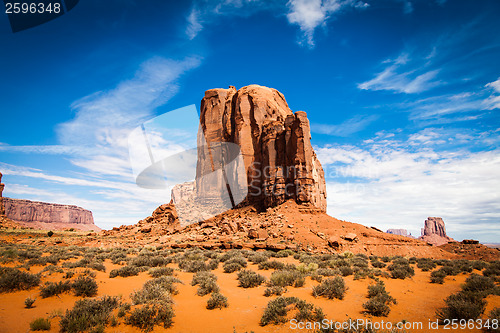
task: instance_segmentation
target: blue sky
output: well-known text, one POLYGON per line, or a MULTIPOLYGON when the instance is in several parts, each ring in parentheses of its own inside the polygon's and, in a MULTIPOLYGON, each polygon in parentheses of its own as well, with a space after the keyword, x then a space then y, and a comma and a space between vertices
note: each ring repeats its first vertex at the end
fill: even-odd
POLYGON ((200 1, 161 1, 85 0, 60 18, 34 28, 13 34, 5 14, 0 15, 1 73, 0 171, 4 174, 5 196, 78 205, 92 210, 97 224, 103 228, 134 223, 150 214, 159 204, 169 201, 169 191, 144 189, 136 186, 128 154, 127 135, 141 123, 169 111, 194 104, 198 107, 206 89, 259 84, 275 88, 284 94, 292 111, 307 111, 311 123, 313 144, 327 174, 329 214, 338 218, 381 228, 406 228, 417 236, 427 216, 441 216, 446 221, 448 233, 457 239, 474 238, 486 242, 498 242, 500 234, 500 156, 499 152, 500 110, 500 2, 496 1, 311 0, 269 1, 252 0, 200 1))

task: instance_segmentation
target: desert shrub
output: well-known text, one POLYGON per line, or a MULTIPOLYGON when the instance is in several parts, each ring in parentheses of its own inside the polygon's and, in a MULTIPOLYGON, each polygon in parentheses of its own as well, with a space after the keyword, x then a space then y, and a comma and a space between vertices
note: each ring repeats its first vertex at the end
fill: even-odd
POLYGON ((164 327, 167 328, 171 326, 175 315, 170 303, 161 301, 159 302, 151 303, 140 306, 142 307, 135 308, 125 320, 126 324, 137 327, 146 332, 152 331, 155 325, 163 324, 164 327))
POLYGON ((344 297, 345 293, 348 288, 345 286, 345 280, 338 276, 334 278, 329 278, 322 281, 320 285, 313 287, 312 293, 315 298, 320 296, 325 297, 329 299, 333 299, 336 298, 342 300, 344 297))
POLYGON ((108 323, 110 316, 112 310, 118 307, 119 301, 117 297, 104 296, 104 297, 97 299, 82 299, 77 301, 72 309, 67 311, 60 321, 60 331, 62 332, 75 333, 87 331, 95 327, 103 327, 108 323))
POLYGON ((283 297, 281 296, 268 302, 260 321, 260 325, 263 326, 270 324, 279 324, 287 321, 287 315, 289 310, 297 310, 295 317, 298 321, 320 321, 324 319, 324 315, 321 309, 315 307, 311 304, 299 299, 295 297, 283 297))
POLYGON ((357 256, 355 256, 355 257, 351 259, 352 266, 362 268, 368 268, 368 262, 365 258, 357 256))
POLYGON ((352 275, 354 271, 353 270, 350 266, 342 266, 340 267, 339 268, 340 274, 345 277, 346 276, 352 275))
POLYGON ((96 295, 98 290, 98 286, 94 278, 89 277, 79 276, 71 285, 71 286, 76 296, 92 297, 96 295))
POLYGON ((51 324, 49 320, 45 318, 38 318, 30 322, 30 329, 33 331, 46 331, 50 330, 51 326, 51 324))
POLYGON ((486 303, 484 299, 484 294, 476 292, 462 291, 451 295, 445 299, 446 307, 440 309, 436 312, 438 319, 442 321, 445 319, 458 319, 456 320, 465 319, 465 320, 472 319, 476 319, 483 314, 486 306, 486 303))
POLYGON ((28 309, 33 307, 33 305, 36 300, 36 298, 26 297, 28 298, 26 298, 24 303, 26 308, 28 308, 28 309))
POLYGON ((306 264, 302 263, 298 265, 297 266, 297 270, 302 273, 305 274, 307 274, 313 272, 317 270, 319 266, 317 263, 309 262, 311 263, 306 264))
POLYGON ((281 296, 285 291, 286 293, 286 288, 285 288, 281 286, 270 286, 272 287, 267 287, 264 292, 264 296, 267 297, 274 295, 279 296, 281 296))
POLYGON ((169 267, 156 267, 149 269, 148 274, 153 277, 155 278, 163 276, 172 276, 174 273, 174 269, 169 267))
POLYGON ((294 251, 289 249, 284 249, 286 250, 281 250, 277 252, 274 256, 278 258, 282 258, 290 256, 292 256, 296 253, 294 251))
POLYGON ((64 273, 64 270, 61 268, 55 265, 50 265, 46 267, 41 271, 41 273, 45 272, 49 272, 49 276, 50 275, 53 273, 64 273))
POLYGON ((474 260, 472 263, 472 265, 473 269, 481 271, 482 270, 488 266, 489 265, 485 262, 480 260, 474 260))
POLYGON ((305 278, 303 274, 298 271, 294 270, 278 270, 273 272, 268 283, 269 286, 279 286, 284 287, 288 286, 301 287, 305 284, 305 278))
POLYGON ((490 293, 493 293, 496 287, 494 281, 489 277, 481 276, 476 274, 472 274, 466 279, 465 283, 462 287, 462 291, 475 292, 481 292, 485 294, 485 296, 490 293))
POLYGON ((265 253, 257 253, 250 255, 248 258, 249 261, 255 264, 259 264, 259 263, 267 261, 269 257, 270 256, 265 253))
POLYGON ((387 263, 391 261, 391 258, 387 256, 384 256, 380 258, 381 261, 387 263))
POLYGON ((21 271, 19 269, 7 267, 0 267, 0 292, 11 292, 17 290, 26 290, 34 287, 39 285, 40 281, 40 274, 32 274, 27 272, 21 271))
POLYGON ((374 316, 387 316, 390 312, 389 304, 396 304, 396 300, 388 294, 382 281, 379 281, 377 284, 368 286, 368 302, 364 303, 363 307, 366 311, 368 313, 374 316))
POLYGON ((64 279, 71 279, 75 274, 75 272, 73 271, 67 271, 63 276, 64 279))
POLYGON ((105 272, 106 270, 106 268, 102 261, 98 261, 96 262, 91 262, 86 266, 89 268, 99 271, 105 272))
POLYGON ((341 274, 339 270, 335 270, 328 268, 320 268, 316 271, 316 275, 317 274, 321 276, 333 276, 341 274))
POLYGON ((393 263, 386 268, 391 272, 391 277, 394 279, 404 279, 407 277, 411 277, 415 275, 413 267, 411 267, 408 260, 404 258, 400 257, 396 257, 398 258, 393 259, 393 263))
POLYGON ((329 261, 330 268, 331 267, 350 267, 351 265, 349 261, 345 259, 335 259, 337 260, 333 260, 329 261))
POLYGON ((246 267, 247 263, 246 259, 240 256, 236 256, 224 262, 223 269, 225 273, 231 273, 246 267))
POLYGON ((446 263, 446 264, 442 266, 439 270, 443 271, 447 276, 455 276, 459 274, 460 272, 459 266, 449 262, 446 263))
POLYGON ((48 237, 52 237, 54 234, 55 233, 51 231, 50 230, 47 234, 48 237))
POLYGON ((435 262, 431 259, 427 258, 419 258, 421 259, 417 259, 417 267, 421 269, 423 271, 430 271, 436 267, 437 266, 435 262))
POLYGON ((245 288, 251 288, 256 287, 260 285, 266 281, 265 277, 251 270, 242 270, 238 272, 237 278, 239 282, 239 286, 245 288))
POLYGON ((134 266, 127 266, 129 265, 121 267, 120 268, 111 270, 109 274, 109 278, 114 278, 118 276, 123 277, 133 276, 137 276, 141 270, 138 267, 134 266))
POLYGON ((216 282, 217 278, 213 273, 207 272, 199 272, 194 275, 192 280, 191 285, 198 285, 197 293, 199 296, 203 296, 213 292, 219 292, 219 288, 216 282))
POLYGON ((45 298, 61 294, 61 293, 70 291, 72 286, 72 285, 70 281, 60 281, 56 283, 52 282, 46 282, 45 285, 40 288, 40 297, 45 298))
POLYGON ((438 269, 438 270, 431 272, 430 282, 433 283, 443 284, 444 283, 444 279, 447 275, 446 276, 446 272, 441 269, 438 269))
POLYGON ((500 261, 494 261, 489 264, 483 272, 483 275, 489 277, 500 276, 500 261))
POLYGON ((386 267, 386 263, 376 260, 371 262, 372 266, 376 268, 382 268, 386 267))
POLYGON ((170 258, 168 258, 158 255, 151 255, 150 253, 146 252, 145 253, 137 256, 133 258, 129 261, 128 265, 132 266, 141 267, 155 267, 162 266, 166 265, 172 261, 170 258))
POLYGON ((155 278, 146 282, 143 287, 147 288, 150 286, 157 285, 163 289, 174 295, 178 293, 178 291, 174 283, 182 283, 182 281, 174 277, 170 276, 160 276, 162 277, 155 278))
POLYGON ((193 273, 201 271, 206 271, 210 270, 210 268, 204 260, 182 260, 177 264, 179 264, 179 268, 187 272, 193 273))
POLYGON ((259 270, 278 269, 283 269, 285 266, 285 264, 281 262, 274 260, 268 260, 270 261, 265 261, 258 264, 258 268, 259 270))
POLYGON ((159 301, 163 302, 172 303, 170 294, 175 294, 178 292, 176 288, 173 284, 176 283, 180 283, 181 281, 175 278, 168 276, 162 276, 162 277, 147 281, 140 290, 136 291, 131 294, 131 298, 134 304, 142 304, 159 301))
POLYGON ((492 310, 489 315, 488 318, 490 321, 490 326, 491 327, 487 328, 487 332, 496 333, 500 333, 500 308, 496 308, 492 310), (496 321, 496 325, 494 327, 493 323, 495 323, 496 321))
POLYGON ((210 310, 213 309, 217 308, 221 309, 227 307, 228 307, 227 297, 218 292, 213 292, 207 302, 207 304, 206 308, 210 310))

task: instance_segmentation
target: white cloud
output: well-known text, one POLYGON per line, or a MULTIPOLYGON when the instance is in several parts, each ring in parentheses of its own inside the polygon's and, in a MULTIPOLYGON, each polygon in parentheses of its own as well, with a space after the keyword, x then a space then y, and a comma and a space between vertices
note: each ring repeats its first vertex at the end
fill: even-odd
POLYGON ((484 86, 489 89, 493 90, 488 98, 483 103, 486 109, 490 110, 495 109, 500 109, 500 78, 497 80, 489 83, 484 86))
POLYGON ((287 5, 289 9, 287 16, 289 23, 298 25, 303 35, 303 39, 306 45, 311 48, 315 46, 314 39, 314 33, 317 27, 326 24, 327 20, 331 18, 333 14, 345 7, 352 7, 360 9, 366 8, 369 6, 366 2, 358 1, 321 0, 290 0, 287 5))
POLYGON ((202 23, 200 21, 200 12, 197 8, 193 8, 190 13, 188 17, 187 16, 188 25, 186 29, 186 34, 188 35, 189 39, 194 39, 198 34, 198 33, 202 31, 203 27, 202 23))
POLYGON ((423 92, 441 84, 439 80, 434 80, 439 72, 439 70, 432 70, 421 73, 416 70, 404 71, 399 74, 400 65, 405 64, 409 60, 405 59, 403 60, 399 58, 392 64, 379 73, 371 80, 358 84, 358 88, 364 90, 372 90, 376 91, 381 90, 394 91, 400 93, 410 94, 423 92))
MULTIPOLYGON (((463 149, 447 150, 437 149, 444 143, 439 139, 440 129, 430 129, 412 135, 408 141, 389 140, 385 139, 382 143, 376 138, 360 146, 328 146, 317 149, 318 156, 324 166, 328 185, 328 209, 330 214, 335 217, 382 228, 406 228, 418 236, 419 230, 427 216, 441 216, 445 221, 450 235, 459 238, 480 236, 484 240, 492 241, 500 237, 500 192, 500 152, 498 148, 486 151, 472 152, 463 149), (478 229, 478 224, 489 231, 489 235, 478 229), (428 143, 424 145, 414 145, 418 142, 428 143)), ((470 136, 460 136, 458 130, 454 138, 458 140, 485 140, 489 137, 498 136, 496 132, 484 133, 468 133, 470 136)))
POLYGON ((379 118, 375 115, 362 116, 361 114, 347 120, 342 123, 337 125, 319 124, 311 124, 311 131, 315 133, 332 135, 333 136, 346 137, 360 131, 364 129, 373 122, 379 118))

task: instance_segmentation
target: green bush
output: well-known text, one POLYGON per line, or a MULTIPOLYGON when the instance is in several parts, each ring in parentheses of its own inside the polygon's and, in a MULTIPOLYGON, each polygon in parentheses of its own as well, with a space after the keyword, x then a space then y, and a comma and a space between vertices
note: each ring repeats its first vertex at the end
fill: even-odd
POLYGON ((228 307, 227 297, 223 296, 221 293, 217 292, 213 292, 207 302, 207 304, 206 308, 211 310, 217 308, 221 309, 227 307, 228 307))
POLYGON ((251 288, 256 287, 260 285, 266 281, 265 277, 251 270, 242 270, 238 273, 237 278, 239 282, 239 286, 245 288, 251 288))
POLYGON ((305 278, 303 274, 298 271, 294 270, 278 270, 273 272, 268 283, 268 286, 276 286, 287 287, 285 286, 302 287, 305 282, 305 278))
POLYGON ((313 287, 312 293, 315 298, 320 296, 325 297, 329 299, 333 299, 336 298, 342 300, 344 297, 345 293, 348 288, 346 287, 345 282, 341 277, 338 276, 334 278, 329 278, 322 281, 320 285, 313 287))
POLYGON ((274 260, 268 260, 270 261, 265 261, 258 264, 258 269, 261 270, 266 270, 273 269, 277 270, 282 269, 285 267, 285 264, 281 262, 274 260))
POLYGON ((26 308, 28 308, 28 309, 33 307, 33 305, 36 300, 36 298, 26 297, 28 298, 26 298, 24 303, 26 308))
POLYGON ((377 297, 370 298, 367 302, 363 304, 363 308, 367 311, 366 312, 374 316, 387 316, 390 312, 390 308, 384 301, 380 296, 375 296, 377 297))
POLYGON ((432 259, 426 258, 421 258, 417 259, 417 267, 421 269, 423 271, 430 271, 436 267, 437 265, 432 259))
POLYGON ((482 293, 466 291, 462 291, 451 295, 445 300, 446 307, 439 309, 436 313, 439 320, 442 321, 445 319, 458 319, 456 320, 464 319, 466 320, 479 318, 484 312, 486 306, 486 302, 484 299, 484 294, 482 293))
POLYGON ((492 310, 489 315, 488 318, 490 321, 490 328, 487 328, 487 332, 496 333, 500 333, 500 308, 496 308, 492 310), (493 326, 492 323, 496 320, 497 326, 496 324, 496 328, 491 326, 493 326))
POLYGON ((148 274, 153 277, 155 278, 163 276, 172 276, 174 273, 174 269, 169 267, 156 267, 149 269, 148 274))
POLYGON ((430 282, 433 283, 443 284, 444 283, 444 279, 447 275, 446 272, 441 269, 438 269, 438 270, 431 272, 430 282))
POLYGON ((376 260, 371 262, 372 266, 376 268, 382 268, 386 267, 387 264, 383 262, 376 260))
POLYGON ((142 304, 159 301, 170 303, 172 302, 170 295, 177 293, 177 290, 173 284, 181 281, 177 279, 172 277, 165 276, 147 281, 140 290, 135 292, 131 294, 131 298, 134 304, 142 304))
POLYGON ((316 263, 312 263, 312 262, 308 264, 307 265, 303 263, 297 265, 297 270, 302 273, 305 274, 307 274, 316 271, 319 267, 320 266, 316 263))
POLYGON ((367 311, 366 312, 374 316, 387 316, 390 312, 389 304, 396 304, 396 300, 388 294, 382 281, 380 281, 373 285, 368 286, 368 295, 369 301, 363 304, 363 308, 367 311))
POLYGON ((279 296, 281 296, 285 291, 286 293, 286 288, 279 286, 270 286, 272 287, 267 287, 264 292, 264 296, 267 297, 274 295, 279 296))
POLYGON ((110 278, 114 278, 118 276, 123 277, 133 276, 137 276, 141 270, 138 267, 134 266, 124 266, 117 269, 114 269, 110 271, 109 276, 110 278))
POLYGON ((462 287, 462 290, 472 292, 482 292, 486 295, 493 292, 496 287, 495 283, 490 277, 482 276, 476 274, 472 274, 466 279, 465 283, 462 287))
POLYGON ((500 276, 500 261, 494 261, 489 264, 483 272, 483 275, 489 277, 495 277, 500 276))
POLYGON ((38 318, 30 322, 30 329, 33 331, 46 331, 50 330, 51 326, 51 324, 49 320, 44 318, 38 318))
POLYGON ((342 266, 338 268, 342 276, 348 276, 353 274, 353 269, 349 266, 342 266))
POLYGON ((198 285, 197 293, 199 296, 203 296, 213 292, 219 292, 219 288, 216 282, 217 278, 213 273, 207 272, 199 272, 194 275, 192 280, 191 285, 198 285))
POLYGON ((266 253, 257 253, 250 255, 248 258, 249 261, 255 264, 258 264, 267 261, 269 257, 266 253))
POLYGON ((98 290, 98 286, 94 278, 80 276, 73 282, 71 286, 76 296, 92 297, 96 295, 98 290))
POLYGON ((45 298, 61 294, 61 293, 70 291, 72 286, 73 285, 69 282, 71 281, 66 281, 62 282, 60 281, 56 283, 52 282, 46 282, 44 286, 40 288, 40 297, 45 298))
POLYGON ((411 277, 415 275, 414 270, 410 265, 408 261, 404 258, 398 258, 394 260, 393 259, 393 264, 389 265, 387 269, 391 272, 391 277, 394 279, 404 279, 408 277, 411 277))
POLYGON ((247 265, 246 258, 236 256, 224 262, 223 267, 224 272, 227 273, 231 273, 239 270, 246 267, 247 265))
POLYGON ((97 299, 82 299, 77 301, 72 309, 67 311, 60 321, 60 331, 63 333, 67 332, 72 333, 84 332, 96 327, 103 327, 108 323, 112 310, 118 307, 119 301, 117 297, 104 296, 104 297, 97 299))
POLYGON ((316 308, 311 304, 299 299, 295 297, 280 297, 282 296, 268 302, 260 321, 260 325, 263 326, 270 324, 278 324, 286 322, 288 311, 293 309, 298 310, 294 318, 299 321, 309 321, 314 322, 324 320, 324 314, 320 308, 316 308), (293 305, 293 307, 289 306, 293 305))
POLYGON ((19 269, 7 267, 0 267, 0 292, 10 292, 18 290, 27 290, 39 285, 40 281, 40 274, 32 274, 27 272, 21 271, 19 269))
POLYGON ((142 305, 141 307, 135 308, 125 320, 126 324, 137 327, 146 332, 152 331, 155 325, 163 324, 164 328, 168 328, 173 324, 173 319, 175 315, 170 303, 161 301, 142 305))

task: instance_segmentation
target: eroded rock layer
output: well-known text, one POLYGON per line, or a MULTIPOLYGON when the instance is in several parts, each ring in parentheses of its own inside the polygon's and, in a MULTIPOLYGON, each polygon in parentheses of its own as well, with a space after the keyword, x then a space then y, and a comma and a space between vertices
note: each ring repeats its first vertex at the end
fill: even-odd
MULTIPOLYGON (((209 147, 220 142, 228 142, 236 144, 240 147, 245 169, 243 174, 231 174, 226 177, 235 177, 239 185, 244 181, 248 186, 248 193, 244 201, 240 206, 251 204, 264 208, 274 207, 292 198, 299 204, 309 204, 321 211, 326 211, 326 188, 323 169, 311 145, 310 127, 306 112, 300 111, 292 113, 283 95, 278 90, 256 85, 250 85, 237 90, 233 87, 226 89, 212 89, 207 91, 201 102, 200 119, 200 130, 198 136, 198 153, 197 180, 215 170, 219 167, 212 156, 206 156, 211 150, 199 149, 205 145, 209 147)), ((204 196, 218 186, 196 181, 196 192, 204 196)))
POLYGON ((434 245, 439 246, 445 244, 449 242, 456 242, 452 238, 448 237, 446 233, 445 224, 441 217, 428 217, 425 221, 424 228, 422 228, 422 234, 420 238, 425 241, 434 245))
POLYGON ((86 230, 101 230, 94 223, 92 212, 83 208, 72 205, 66 205, 33 201, 8 198, 3 198, 6 216, 12 220, 21 223, 25 225, 43 229, 53 227, 54 229, 75 228, 86 230))

